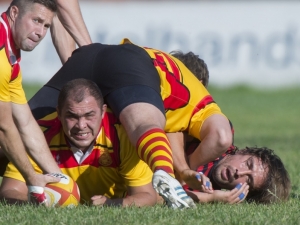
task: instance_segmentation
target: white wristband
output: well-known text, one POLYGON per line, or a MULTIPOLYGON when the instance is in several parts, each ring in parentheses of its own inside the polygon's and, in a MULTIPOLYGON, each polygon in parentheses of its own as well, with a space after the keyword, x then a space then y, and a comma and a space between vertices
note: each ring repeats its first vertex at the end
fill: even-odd
POLYGON ((28 188, 28 192, 31 193, 33 192, 34 193, 42 194, 44 192, 44 188, 39 186, 27 186, 28 188))

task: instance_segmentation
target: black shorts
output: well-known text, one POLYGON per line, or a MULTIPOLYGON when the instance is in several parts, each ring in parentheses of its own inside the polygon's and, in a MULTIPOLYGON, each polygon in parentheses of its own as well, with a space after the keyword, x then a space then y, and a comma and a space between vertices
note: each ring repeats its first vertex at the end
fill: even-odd
POLYGON ((159 94, 151 88, 147 86, 137 85, 133 85, 135 86, 129 86, 120 88, 115 90, 106 96, 106 102, 108 105, 112 110, 118 118, 120 114, 123 109, 130 104, 142 102, 151 104, 156 107, 165 115, 165 112, 163 102, 160 94, 159 94))
MULTIPOLYGON (((151 88, 147 86, 141 86, 135 85, 117 89, 106 96, 106 100, 105 101, 113 111, 115 115, 119 117, 121 111, 127 106, 134 103, 142 102, 151 104, 157 107, 164 115, 164 106, 160 94, 159 94, 151 88)), ((43 86, 28 102, 30 108, 35 119, 38 120, 46 116, 47 115, 56 111, 57 101, 60 90, 47 86, 43 86)))
MULTIPOLYGON (((76 50, 69 59, 63 66, 51 79, 45 86, 61 91, 62 86, 72 79, 79 78, 84 78, 94 81, 99 87, 103 95, 105 100, 112 109, 117 116, 127 105, 137 102, 146 102, 152 104, 158 108, 164 113, 163 101, 160 95, 160 78, 156 69, 153 64, 152 60, 146 51, 142 48, 132 44, 114 45, 105 45, 97 43, 86 46, 84 46, 76 50)), ((54 98, 50 95, 45 94, 44 101, 50 101, 49 98, 54 98)))
POLYGON ((40 119, 51 113, 55 112, 56 110, 57 103, 58 97, 60 90, 56 89, 52 87, 43 86, 28 102, 28 104, 31 110, 33 115, 36 120, 40 119))

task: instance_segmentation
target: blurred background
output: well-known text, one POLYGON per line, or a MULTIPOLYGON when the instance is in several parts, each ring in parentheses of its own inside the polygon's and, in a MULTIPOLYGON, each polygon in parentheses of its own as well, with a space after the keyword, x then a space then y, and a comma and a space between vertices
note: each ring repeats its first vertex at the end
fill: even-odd
MULTIPOLYGON (((281 87, 300 87, 300 19, 299 15, 300 9, 300 1, 283 0, 279 1, 270 0, 260 1, 225 0, 221 1, 213 0, 141 0, 137 1, 121 0, 80 0, 81 9, 85 21, 93 41, 108 44, 118 44, 125 36, 138 45, 156 48, 169 52, 173 50, 192 51, 205 60, 210 71, 210 84, 221 87, 226 87, 239 84, 265 89, 281 87)), ((21 61, 25 83, 45 83, 54 75, 61 65, 52 43, 49 32, 45 39, 32 53, 23 52, 21 61)), ((11 1, 1 0, 0 5, 0 11, 5 11, 11 1)))

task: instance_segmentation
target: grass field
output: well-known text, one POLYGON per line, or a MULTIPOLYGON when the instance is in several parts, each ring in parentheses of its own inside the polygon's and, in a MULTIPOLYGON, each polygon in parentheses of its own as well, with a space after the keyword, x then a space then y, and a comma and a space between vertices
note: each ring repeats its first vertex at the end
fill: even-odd
MULTIPOLYGON (((38 208, 29 206, 23 207, 0 205, 0 224, 117 224, 189 224, 270 224, 300 224, 300 188, 299 184, 300 180, 300 165, 299 161, 300 155, 300 87, 291 89, 269 91, 255 90, 244 87, 234 87, 236 88, 224 89, 210 88, 211 93, 224 112, 233 123, 235 130, 235 144, 240 147, 251 146, 266 146, 273 149, 282 158, 290 175, 292 182, 292 192, 290 200, 286 203, 275 204, 268 206, 244 203, 237 205, 213 204, 198 205, 197 209, 191 210, 173 210, 159 206, 148 208, 138 208, 132 207, 124 209, 118 208, 102 208, 81 206, 73 209, 61 208, 38 208)), ((34 94, 38 87, 26 86, 26 91, 28 99, 34 94)))

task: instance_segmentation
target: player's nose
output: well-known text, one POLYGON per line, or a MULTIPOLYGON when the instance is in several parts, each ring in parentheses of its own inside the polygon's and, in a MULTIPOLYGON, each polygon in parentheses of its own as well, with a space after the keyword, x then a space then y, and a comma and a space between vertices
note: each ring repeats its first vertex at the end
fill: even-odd
POLYGON ((242 176, 251 174, 253 172, 250 170, 236 170, 236 173, 235 173, 237 177, 241 177, 242 176))
POLYGON ((86 124, 86 120, 83 118, 79 118, 77 124, 80 129, 82 129, 86 127, 87 125, 86 124))

